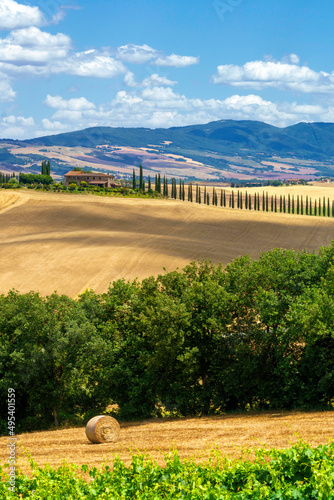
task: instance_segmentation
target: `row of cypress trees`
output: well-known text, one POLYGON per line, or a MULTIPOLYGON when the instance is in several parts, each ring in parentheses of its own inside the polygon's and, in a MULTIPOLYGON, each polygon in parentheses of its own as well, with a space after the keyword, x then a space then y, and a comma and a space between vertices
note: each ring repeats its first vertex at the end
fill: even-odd
POLYGON ((0 172, 0 184, 4 183, 8 183, 9 182, 11 178, 16 178, 16 177, 15 173, 10 174, 6 173, 0 172))
POLYGON ((51 166, 50 165, 50 161, 43 160, 42 162, 41 169, 41 175, 46 175, 50 176, 50 170, 51 166))
MULTIPOLYGON (((214 186, 211 193, 205 185, 203 189, 197 184, 189 183, 187 187, 187 201, 202 204, 241 209, 250 210, 306 215, 334 217, 334 200, 332 201, 327 197, 312 198, 308 196, 285 194, 278 195, 274 194, 270 195, 266 192, 249 194, 248 192, 234 191, 227 193, 225 189, 220 189, 220 193, 214 186)), ((174 177, 170 180, 165 176, 161 177, 160 173, 155 175, 154 186, 154 190, 164 196, 186 201, 186 190, 184 181, 180 180, 178 182, 174 177)), ((139 188, 140 191, 145 192, 145 183, 143 179, 143 172, 142 165, 140 165, 139 186, 136 177, 135 170, 133 170, 133 189, 139 188)), ((148 178, 148 191, 152 190, 152 185, 150 175, 148 178)))

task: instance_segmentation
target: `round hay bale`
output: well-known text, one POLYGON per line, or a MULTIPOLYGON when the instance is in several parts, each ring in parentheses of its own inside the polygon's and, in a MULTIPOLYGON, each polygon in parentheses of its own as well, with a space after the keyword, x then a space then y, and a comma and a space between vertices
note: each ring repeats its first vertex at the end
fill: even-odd
POLYGON ((109 442, 116 442, 118 439, 120 431, 120 425, 115 418, 108 416, 101 415, 91 418, 87 423, 85 432, 87 437, 91 442, 96 444, 100 443, 109 442))

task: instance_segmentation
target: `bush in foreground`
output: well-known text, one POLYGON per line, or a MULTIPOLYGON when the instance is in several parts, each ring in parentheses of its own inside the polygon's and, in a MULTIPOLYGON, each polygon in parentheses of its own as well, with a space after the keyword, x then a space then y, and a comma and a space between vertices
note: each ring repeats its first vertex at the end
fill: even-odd
POLYGON ((17 475, 15 493, 9 491, 6 482, 5 469, 0 469, 2 480, 0 484, 0 498, 68 499, 67 500, 83 498, 90 499, 144 499, 151 500, 170 499, 241 500, 252 499, 256 500, 267 499, 277 500, 296 499, 310 499, 329 500, 334 499, 334 443, 313 449, 306 443, 300 442, 288 450, 257 450, 255 461, 245 460, 232 461, 221 456, 218 451, 213 451, 209 462, 198 464, 188 459, 182 464, 175 450, 165 458, 165 467, 158 466, 149 456, 133 455, 131 465, 127 468, 119 458, 114 459, 112 470, 108 465, 100 470, 96 468, 90 469, 84 464, 79 472, 77 466, 64 464, 56 470, 50 467, 40 468, 31 459, 32 474, 30 478, 21 474, 17 475), (87 475, 85 480, 83 474, 87 475))

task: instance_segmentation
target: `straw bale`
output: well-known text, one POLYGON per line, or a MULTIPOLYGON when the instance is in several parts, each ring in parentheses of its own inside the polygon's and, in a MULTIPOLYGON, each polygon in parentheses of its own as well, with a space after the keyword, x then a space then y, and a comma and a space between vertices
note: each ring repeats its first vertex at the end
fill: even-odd
POLYGON ((118 439, 120 431, 120 426, 116 419, 109 416, 99 415, 90 419, 86 426, 86 435, 89 440, 93 443, 116 442, 118 439))

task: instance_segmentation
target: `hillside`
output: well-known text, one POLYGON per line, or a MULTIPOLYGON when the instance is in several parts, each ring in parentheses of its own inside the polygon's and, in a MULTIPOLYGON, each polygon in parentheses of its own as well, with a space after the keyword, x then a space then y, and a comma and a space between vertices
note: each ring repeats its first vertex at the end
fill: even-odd
MULTIPOLYGON (((221 262, 226 264, 235 258, 246 253, 255 259, 263 252, 275 247, 316 250, 323 245, 329 245, 333 237, 334 219, 328 218, 248 211, 194 204, 172 200, 163 200, 97 197, 92 195, 79 195, 47 193, 21 190, 10 193, 2 190, 0 199, 1 241, 0 257, 2 264, 2 272, 0 278, 0 293, 7 293, 12 287, 21 292, 35 290, 46 296, 54 291, 74 297, 89 287, 100 293, 106 291, 110 282, 119 278, 134 279, 162 273, 165 266, 168 271, 183 267, 191 261, 199 259, 210 259, 215 263, 221 262)), ((334 190, 330 187, 295 186, 288 189, 295 194, 304 188, 311 197, 325 194, 334 200, 334 190)))
POLYGON ((313 178, 333 175, 334 149, 334 123, 301 123, 285 128, 280 128, 261 122, 247 121, 222 120, 204 124, 164 129, 94 127, 79 131, 42 137, 25 141, 1 140, 0 169, 13 169, 17 171, 27 168, 35 171, 44 157, 52 160, 53 174, 61 176, 73 165, 115 172, 126 177, 132 175, 132 169, 142 163, 147 175, 153 175, 158 171, 169 176, 181 177, 189 180, 204 179, 219 181, 238 179, 313 178))

